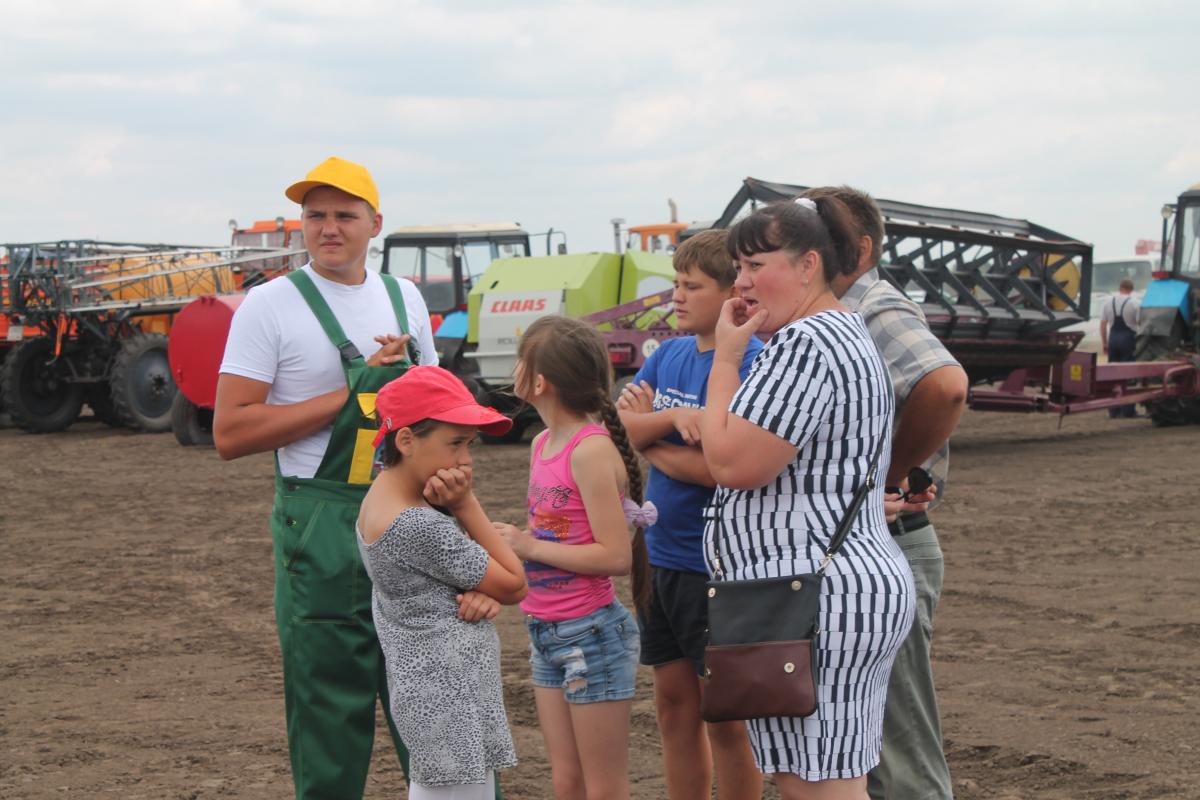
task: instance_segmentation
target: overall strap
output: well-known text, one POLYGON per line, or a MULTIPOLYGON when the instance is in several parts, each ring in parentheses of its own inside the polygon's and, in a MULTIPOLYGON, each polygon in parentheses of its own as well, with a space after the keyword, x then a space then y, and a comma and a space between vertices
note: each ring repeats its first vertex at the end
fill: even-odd
MULTIPOLYGON (((396 317, 401 335, 409 334, 409 330, 406 310, 399 281, 393 276, 389 274, 379 273, 385 286, 396 317)), ((421 363, 420 352, 414 337, 409 340, 407 348, 408 358, 413 365, 421 363)))
POLYGON ((399 282, 395 277, 389 274, 380 273, 380 276, 384 283, 386 288, 398 322, 401 335, 408 334, 408 323, 406 310, 399 282))
POLYGON ((347 371, 352 366, 363 366, 365 362, 358 348, 348 339, 336 317, 308 274, 302 270, 290 271, 286 276, 296 287, 316 317, 322 328, 341 356, 343 370, 347 371))

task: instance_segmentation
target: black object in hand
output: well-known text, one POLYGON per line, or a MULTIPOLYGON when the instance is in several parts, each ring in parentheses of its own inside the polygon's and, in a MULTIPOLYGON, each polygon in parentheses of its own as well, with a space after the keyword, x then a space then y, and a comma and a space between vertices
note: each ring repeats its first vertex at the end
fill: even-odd
POLYGON ((928 471, 923 468, 918 466, 911 469, 908 474, 908 492, 904 493, 906 501, 909 495, 921 494, 927 491, 934 483, 932 475, 928 471))
POLYGON ((934 483, 931 473, 919 466, 911 468, 907 476, 908 490, 904 491, 898 487, 885 487, 885 494, 902 494, 902 499, 907 502, 911 496, 925 493, 934 483))

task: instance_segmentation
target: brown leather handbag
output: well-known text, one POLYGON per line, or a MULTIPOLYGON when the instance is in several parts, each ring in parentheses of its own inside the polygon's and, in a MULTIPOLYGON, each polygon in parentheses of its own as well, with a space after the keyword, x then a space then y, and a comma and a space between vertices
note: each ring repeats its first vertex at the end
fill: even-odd
MULTIPOLYGON (((868 493, 874 488, 876 472, 884 440, 881 436, 864 481, 855 492, 849 507, 836 529, 822 562, 814 573, 766 579, 724 580, 719 556, 713 554, 717 580, 707 582, 709 639, 705 651, 705 673, 701 715, 708 723, 771 717, 803 717, 811 715, 817 708, 817 649, 819 602, 824 571, 843 544, 868 493)), ((722 535, 721 508, 717 503, 716 537, 722 535)))

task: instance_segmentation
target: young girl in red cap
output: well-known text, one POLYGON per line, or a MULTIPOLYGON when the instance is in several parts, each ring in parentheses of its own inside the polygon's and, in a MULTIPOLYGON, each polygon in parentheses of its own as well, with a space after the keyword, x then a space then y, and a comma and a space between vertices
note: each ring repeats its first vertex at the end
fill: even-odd
POLYGON ((480 431, 501 436, 513 423, 495 410, 480 407, 460 380, 440 367, 416 366, 382 388, 375 399, 380 428, 374 444, 382 445, 381 470, 362 503, 357 529, 362 558, 373 582, 373 617, 385 660, 393 719, 410 751, 409 800, 491 800, 496 796, 494 771, 517 764, 504 708, 499 663, 499 639, 489 619, 498 609, 494 601, 511 605, 526 596, 526 584, 520 560, 492 525, 472 490, 472 459, 469 447, 480 431))
POLYGON ((635 619, 615 597, 612 576, 629 574, 633 562, 627 514, 643 516, 641 472, 611 398, 610 364, 605 344, 594 328, 578 320, 549 315, 534 322, 521 338, 514 381, 517 395, 536 409, 548 428, 533 441, 528 499, 529 531, 498 523, 515 552, 524 559, 530 594, 521 604, 531 636, 531 661, 538 717, 551 765, 556 798, 596 797, 625 798, 629 797, 628 757, 629 726, 640 640, 635 619))

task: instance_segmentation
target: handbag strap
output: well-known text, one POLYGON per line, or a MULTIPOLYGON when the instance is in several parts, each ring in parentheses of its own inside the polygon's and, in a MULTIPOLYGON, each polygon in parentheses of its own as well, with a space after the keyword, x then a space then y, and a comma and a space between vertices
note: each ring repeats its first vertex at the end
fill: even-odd
POLYGON ((832 537, 824 558, 818 569, 818 574, 822 573, 841 547, 847 537, 867 495, 875 486, 875 480, 879 461, 887 436, 881 436, 870 462, 865 479, 855 492, 848 508, 832 537))
MULTIPOLYGON (((874 488, 878 465, 887 438, 885 434, 880 439, 873 453, 864 481, 855 491, 850 504, 835 531, 824 557, 817 570, 817 574, 822 574, 848 536, 855 520, 869 492, 874 488)), ((718 575, 723 578, 724 572, 720 559, 717 539, 723 532, 723 491, 719 486, 714 495, 716 531, 718 537, 714 537, 713 560, 718 575)))

